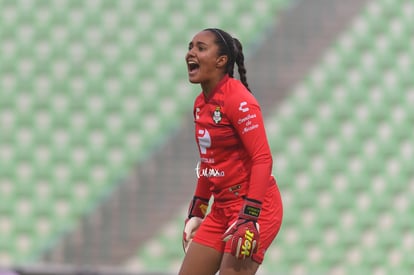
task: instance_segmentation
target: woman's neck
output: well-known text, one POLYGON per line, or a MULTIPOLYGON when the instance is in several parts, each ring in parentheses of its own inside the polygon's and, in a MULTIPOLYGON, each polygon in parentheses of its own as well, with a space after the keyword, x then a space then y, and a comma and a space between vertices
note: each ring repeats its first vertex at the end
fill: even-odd
POLYGON ((210 95, 218 84, 223 78, 226 74, 222 74, 224 75, 220 75, 215 78, 211 79, 208 81, 201 83, 200 83, 204 96, 206 96, 206 97, 210 95))

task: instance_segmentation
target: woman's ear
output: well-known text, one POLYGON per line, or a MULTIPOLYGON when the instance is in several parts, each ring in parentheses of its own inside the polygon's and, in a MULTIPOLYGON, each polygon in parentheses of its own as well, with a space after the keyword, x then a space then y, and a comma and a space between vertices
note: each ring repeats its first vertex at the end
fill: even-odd
POLYGON ((221 55, 223 56, 219 56, 216 61, 216 66, 217 68, 221 68, 225 66, 227 64, 228 58, 226 55, 221 55))

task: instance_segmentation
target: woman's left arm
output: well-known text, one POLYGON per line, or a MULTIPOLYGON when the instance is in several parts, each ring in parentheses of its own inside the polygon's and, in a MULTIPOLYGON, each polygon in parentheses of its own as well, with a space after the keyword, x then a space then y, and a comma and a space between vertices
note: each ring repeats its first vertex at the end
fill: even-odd
POLYGON ((269 183, 269 179, 271 174, 273 162, 271 152, 267 138, 261 110, 257 101, 250 93, 249 95, 239 98, 233 97, 229 106, 229 117, 241 140, 247 152, 251 158, 252 164, 248 194, 248 198, 262 203, 269 183))

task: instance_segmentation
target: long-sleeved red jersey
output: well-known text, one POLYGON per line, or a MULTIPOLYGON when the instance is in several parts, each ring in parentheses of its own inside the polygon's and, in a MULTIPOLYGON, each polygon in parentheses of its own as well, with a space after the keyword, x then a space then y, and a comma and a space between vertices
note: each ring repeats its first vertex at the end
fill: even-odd
POLYGON ((261 111, 258 102, 240 81, 226 75, 207 97, 202 93, 196 97, 194 104, 195 137, 199 148, 200 162, 197 168, 198 181, 195 196, 209 198, 213 192, 215 200, 230 200, 234 198, 247 196, 252 199, 262 202, 267 189, 272 184, 276 182, 271 174, 272 166, 272 158, 266 135, 261 111))

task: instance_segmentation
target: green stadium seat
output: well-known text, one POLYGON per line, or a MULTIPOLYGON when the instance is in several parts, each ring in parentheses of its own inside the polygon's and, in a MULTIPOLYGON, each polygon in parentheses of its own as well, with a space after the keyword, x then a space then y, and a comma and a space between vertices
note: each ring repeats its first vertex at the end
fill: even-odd
POLYGON ((12 193, 8 194, 2 194, 2 198, 0 201, 0 216, 8 220, 9 220, 13 213, 17 199, 16 195, 12 193))
POLYGON ((3 263, 7 264, 11 264, 11 263, 16 261, 16 257, 12 257, 16 255, 13 253, 15 248, 15 244, 10 237, 11 236, 3 235, 1 239, 0 237, 0 259, 3 263))

